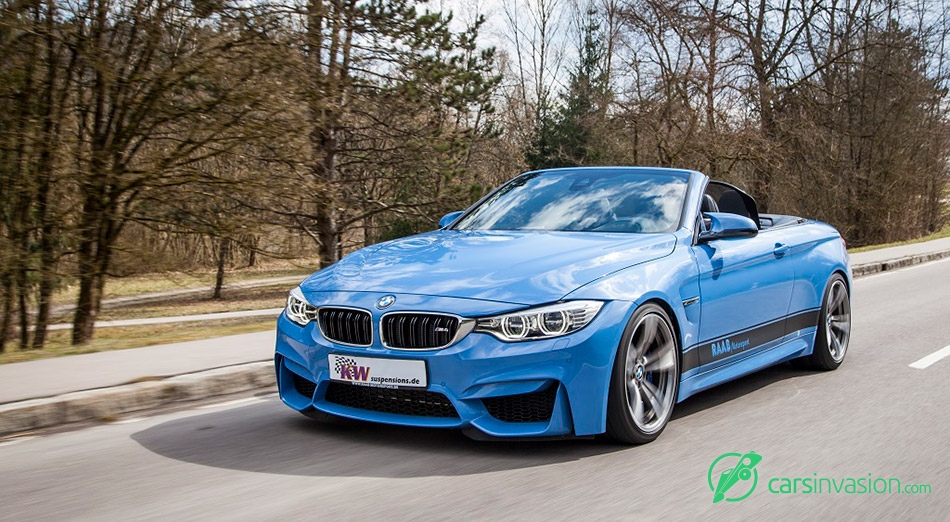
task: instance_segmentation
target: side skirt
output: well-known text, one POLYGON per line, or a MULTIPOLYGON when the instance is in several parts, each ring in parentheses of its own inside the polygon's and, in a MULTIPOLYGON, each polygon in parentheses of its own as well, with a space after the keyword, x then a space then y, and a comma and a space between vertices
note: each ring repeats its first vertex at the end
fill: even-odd
MULTIPOLYGON (((817 326, 812 326, 801 328, 777 339, 768 342, 722 361, 717 361, 712 364, 692 369, 689 373, 683 373, 676 402, 681 402, 693 394, 752 373, 773 365, 810 354, 814 344, 817 326)), ((684 367, 686 358, 684 353, 684 367)))

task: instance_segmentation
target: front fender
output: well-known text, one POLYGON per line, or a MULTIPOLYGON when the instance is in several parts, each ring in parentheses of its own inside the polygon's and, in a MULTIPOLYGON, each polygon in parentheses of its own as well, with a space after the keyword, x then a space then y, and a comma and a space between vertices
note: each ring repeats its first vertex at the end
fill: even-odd
POLYGON ((663 304, 672 312, 679 337, 680 348, 697 343, 701 316, 698 300, 700 295, 698 269, 694 254, 690 246, 693 236, 687 231, 677 233, 678 239, 674 250, 669 256, 612 273, 578 289, 565 296, 565 299, 621 300, 635 303, 631 310, 648 301, 657 301, 663 304))

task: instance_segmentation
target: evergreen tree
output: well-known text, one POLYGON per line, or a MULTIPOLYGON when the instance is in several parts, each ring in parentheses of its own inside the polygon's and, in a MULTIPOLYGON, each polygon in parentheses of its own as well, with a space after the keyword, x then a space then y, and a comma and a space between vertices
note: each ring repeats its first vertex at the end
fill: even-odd
POLYGON ((570 75, 568 89, 560 96, 560 102, 556 110, 543 112, 532 148, 525 156, 531 167, 536 169, 597 164, 603 161, 606 155, 603 144, 597 140, 597 132, 605 127, 609 97, 609 82, 604 65, 606 56, 605 36, 598 20, 598 10, 591 5, 587 10, 580 29, 580 41, 578 47, 578 59, 570 75))

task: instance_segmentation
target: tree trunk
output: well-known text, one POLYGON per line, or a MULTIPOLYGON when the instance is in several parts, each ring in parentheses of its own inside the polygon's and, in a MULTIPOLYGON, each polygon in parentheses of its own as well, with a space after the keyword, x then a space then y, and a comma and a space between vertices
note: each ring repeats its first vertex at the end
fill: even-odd
POLYGON ((333 194, 335 181, 333 181, 335 170, 334 161, 335 151, 327 150, 323 153, 326 154, 322 169, 323 173, 323 183, 326 188, 322 192, 322 200, 317 202, 317 234, 320 240, 320 247, 318 251, 320 255, 320 269, 337 262, 337 252, 339 245, 339 235, 337 234, 336 223, 337 214, 336 209, 336 199, 333 194))
POLYGON ((79 281, 80 290, 73 322, 72 339, 72 344, 75 345, 83 344, 92 338, 96 316, 95 304, 96 300, 95 293, 98 287, 96 275, 85 271, 80 274, 79 281))
POLYGON ((0 353, 4 353, 6 343, 12 320, 13 294, 12 283, 12 279, 9 273, 5 271, 0 274, 0 287, 2 287, 2 317, 0 317, 0 353))
MULTIPOLYGON (((55 266, 57 261, 56 248, 53 240, 54 222, 50 215, 49 202, 49 193, 52 183, 54 155, 59 142, 59 124, 57 108, 54 103, 58 68, 56 61, 57 55, 54 36, 56 8, 54 2, 50 2, 47 7, 46 20, 46 56, 47 71, 41 108, 44 118, 41 148, 37 170, 38 183, 37 200, 37 219, 41 223, 39 244, 40 252, 40 280, 37 298, 37 309, 32 346, 33 350, 42 350, 45 344, 51 306, 51 296, 55 280, 55 266)), ((64 97, 59 103, 60 108, 65 101, 64 97)), ((69 90, 64 88, 63 95, 69 90)), ((67 70, 67 76, 72 74, 67 70)))
POLYGON ((257 251, 259 243, 259 239, 256 235, 252 235, 248 238, 249 240, 249 247, 247 261, 247 266, 252 267, 256 266, 257 256, 257 251))
MULTIPOLYGON (((708 40, 709 50, 706 71, 707 75, 705 88, 706 104, 706 132, 715 139, 718 139, 715 104, 716 81, 718 77, 718 34, 719 28, 717 24, 716 15, 719 11, 719 1, 715 0, 707 16, 707 25, 709 33, 708 40)), ((708 155, 708 176, 714 179, 719 179, 719 162, 718 157, 720 153, 718 150, 708 155)))
POLYGON ((217 268, 216 278, 213 296, 214 299, 220 299, 224 280, 226 259, 230 257, 231 246, 231 242, 229 238, 221 238, 219 248, 217 268))
POLYGON ((80 223, 80 240, 77 256, 79 287, 79 294, 74 317, 72 333, 72 344, 76 345, 85 343, 92 338, 99 300, 96 294, 100 287, 99 280, 100 274, 96 263, 97 251, 101 247, 98 243, 98 232, 101 226, 101 213, 96 195, 90 194, 86 198, 80 223))
POLYGON ((37 350, 41 350, 44 348, 51 306, 51 297, 53 285, 53 278, 51 274, 44 269, 41 275, 41 280, 38 293, 38 307, 34 330, 34 334, 32 342, 32 349, 37 350))
MULTIPOLYGON (((773 108, 774 94, 764 70, 766 65, 757 64, 755 68, 757 79, 757 90, 759 106, 761 133, 767 144, 775 144, 776 130, 775 116, 773 108)), ((753 169, 752 195, 756 201, 759 213, 765 213, 770 212, 770 202, 773 166, 760 162, 753 169)))
MULTIPOLYGON (((42 176, 43 180, 37 199, 37 212, 42 223, 40 242, 40 279, 37 297, 37 313, 35 321, 32 348, 36 350, 42 350, 45 344, 51 306, 51 296, 55 279, 56 255, 54 251, 53 237, 53 225, 48 215, 49 172, 42 176)), ((47 163, 46 168, 52 168, 47 163)))
POLYGON ((16 274, 16 288, 19 318, 19 346, 20 350, 25 350, 29 345, 29 314, 27 294, 28 294, 28 284, 26 274, 26 269, 22 267, 17 267, 16 274))
MULTIPOLYGON (((80 291, 74 318, 72 344, 82 344, 92 339, 94 332, 94 325, 100 311, 104 288, 111 260, 112 249, 121 228, 114 220, 103 217, 93 222, 99 223, 97 227, 90 229, 84 229, 78 255, 80 291)), ((100 217, 105 213, 99 213, 100 217)))
MULTIPOLYGON (((91 163, 88 175, 88 183, 84 185, 85 198, 80 219, 80 241, 77 255, 80 291, 75 313, 72 335, 72 345, 83 344, 92 338, 101 295, 96 295, 102 287, 99 254, 105 248, 101 240, 105 223, 105 184, 109 174, 106 168, 108 123, 107 118, 107 87, 104 70, 95 70, 91 89, 92 113, 91 130, 89 138, 91 153, 91 163)), ((92 21, 88 39, 91 52, 96 56, 107 56, 105 37, 108 4, 103 0, 89 0, 90 11, 95 10, 95 17, 92 21)))
POLYGON ((313 92, 309 100, 309 111, 313 126, 309 136, 313 178, 320 188, 315 215, 321 269, 338 260, 339 234, 337 227, 337 204, 336 192, 339 179, 336 162, 337 147, 336 130, 344 102, 342 91, 346 89, 342 78, 346 75, 346 63, 340 63, 341 35, 344 26, 339 4, 334 4, 335 8, 325 9, 322 0, 312 0, 308 6, 308 23, 307 32, 313 92), (324 44, 324 28, 329 31, 329 47, 324 44), (327 54, 324 66, 324 50, 327 54))

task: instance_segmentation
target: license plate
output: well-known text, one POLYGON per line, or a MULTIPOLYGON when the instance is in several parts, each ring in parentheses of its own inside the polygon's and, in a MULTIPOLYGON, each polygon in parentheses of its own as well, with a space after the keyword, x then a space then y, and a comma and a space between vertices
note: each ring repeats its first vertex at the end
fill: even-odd
POLYGON ((427 384, 426 362, 421 360, 404 360, 363 357, 335 354, 329 354, 329 360, 330 380, 360 385, 389 388, 425 388, 427 384))

